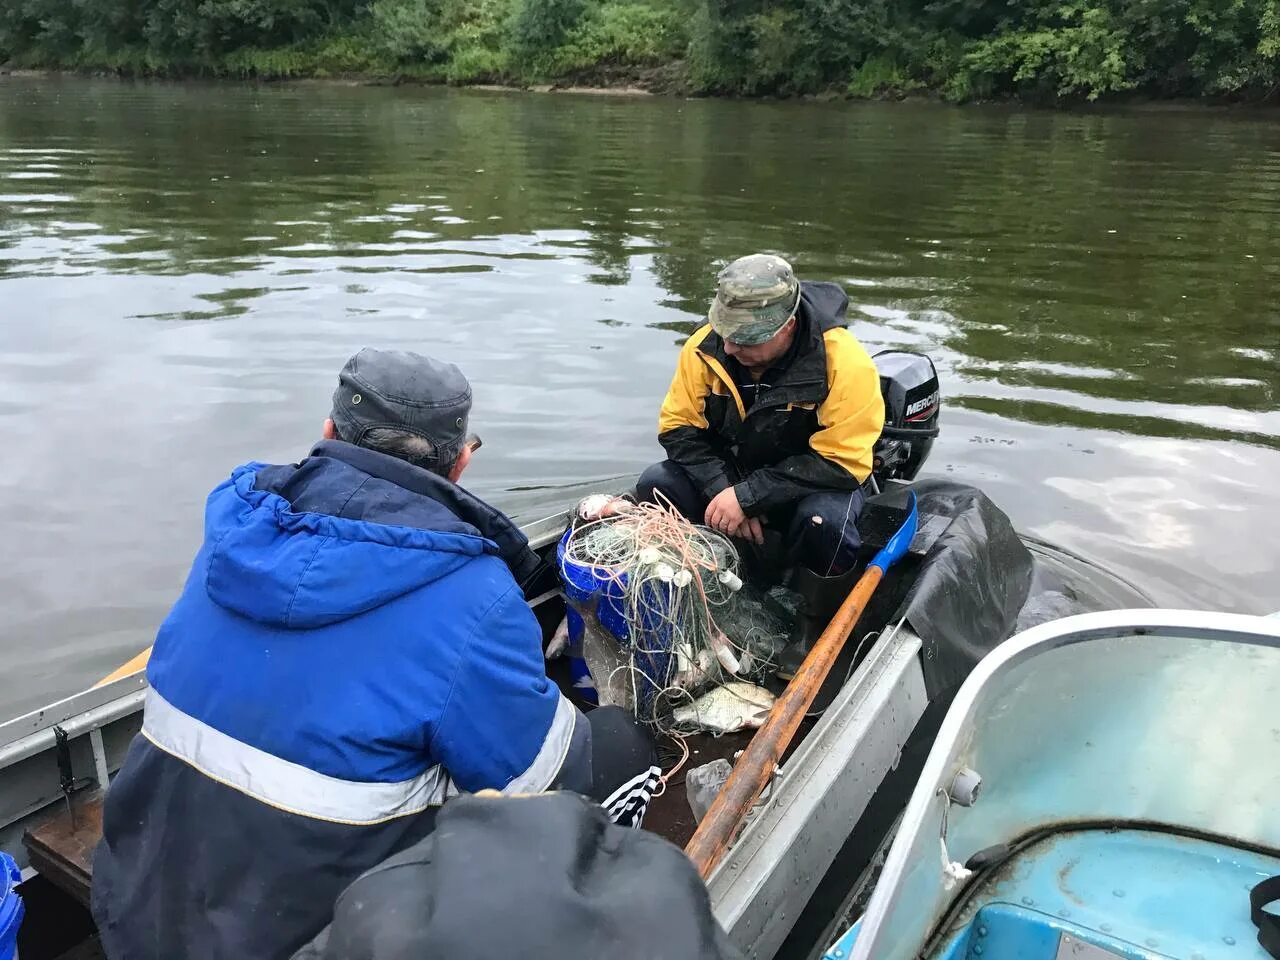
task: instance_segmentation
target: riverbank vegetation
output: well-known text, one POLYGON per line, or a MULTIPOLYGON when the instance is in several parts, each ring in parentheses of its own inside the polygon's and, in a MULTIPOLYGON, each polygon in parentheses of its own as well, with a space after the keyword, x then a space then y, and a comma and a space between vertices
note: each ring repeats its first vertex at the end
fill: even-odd
POLYGON ((8 0, 0 6, 0 61, 16 66, 103 70, 131 75, 259 77, 356 76, 456 83, 639 85, 658 91, 748 96, 824 94, 866 97, 930 94, 958 101, 1006 97, 1045 101, 1143 96, 1275 100, 1280 93, 1280 0, 8 0))

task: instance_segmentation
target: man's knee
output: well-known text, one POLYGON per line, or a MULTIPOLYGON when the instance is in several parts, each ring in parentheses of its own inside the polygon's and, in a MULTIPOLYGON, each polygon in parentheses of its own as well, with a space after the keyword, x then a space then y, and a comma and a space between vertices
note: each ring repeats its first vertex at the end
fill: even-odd
POLYGON ((615 823, 637 827, 641 825, 661 773, 653 740, 643 726, 627 711, 617 706, 597 707, 587 714, 592 740, 592 784, 590 796, 602 805, 615 823))
POLYGON ((618 706, 604 706, 592 710, 586 714, 591 729, 593 776, 592 794, 599 800, 603 800, 619 786, 654 765, 657 759, 653 740, 646 730, 630 712, 618 706))
POLYGON ((662 461, 650 465, 641 473, 636 485, 637 497, 643 501, 651 501, 655 490, 671 483, 671 476, 675 465, 668 461, 662 461))
POLYGON ((701 522, 702 497, 686 471, 678 464, 668 459, 651 465, 641 474, 636 486, 637 498, 643 502, 663 502, 662 498, 666 499, 682 514, 692 520, 701 522), (657 496, 660 490, 662 497, 657 496))
POLYGON ((848 492, 827 492, 811 495, 802 499, 797 506, 797 516, 811 522, 816 518, 820 524, 839 531, 845 536, 859 538, 856 523, 865 504, 865 494, 859 489, 848 492))
POLYGON ((824 575, 849 569, 856 561, 861 542, 857 521, 866 501, 862 490, 814 494, 804 498, 797 505, 793 523, 792 542, 797 545, 797 560, 819 573, 824 575))

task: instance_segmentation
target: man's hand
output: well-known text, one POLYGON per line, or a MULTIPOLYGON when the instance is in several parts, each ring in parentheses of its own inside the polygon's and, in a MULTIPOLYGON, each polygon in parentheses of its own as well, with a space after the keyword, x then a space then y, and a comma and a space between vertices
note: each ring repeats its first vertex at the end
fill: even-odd
POLYGON ((758 518, 746 518, 745 522, 737 531, 734 535, 740 538, 748 540, 758 545, 763 545, 764 539, 763 522, 758 518))
POLYGON ((734 486, 729 486, 716 495, 709 503, 705 513, 705 521, 708 526, 727 535, 736 535, 737 531, 748 519, 740 506, 734 486))
POLYGON ((708 506, 705 515, 705 521, 708 526, 726 535, 750 540, 758 544, 763 544, 763 528, 760 519, 747 517, 741 507, 734 487, 730 486, 715 496, 708 506))

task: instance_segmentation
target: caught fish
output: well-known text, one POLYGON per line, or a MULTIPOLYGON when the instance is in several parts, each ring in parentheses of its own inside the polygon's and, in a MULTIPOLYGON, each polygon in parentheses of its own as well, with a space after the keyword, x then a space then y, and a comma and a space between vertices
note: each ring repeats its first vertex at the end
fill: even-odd
POLYGON ((581 519, 589 521, 598 520, 629 512, 635 505, 625 498, 607 494, 594 494, 581 501, 578 506, 578 513, 581 519))
POLYGON ((695 727, 713 733, 729 733, 762 726, 777 698, 765 688, 741 681, 733 681, 712 690, 691 703, 675 709, 673 715, 675 722, 684 727, 695 727))
POLYGON ((563 655, 569 646, 569 635, 568 616, 566 615, 561 621, 548 643, 544 651, 544 659, 549 660, 555 659, 563 655))

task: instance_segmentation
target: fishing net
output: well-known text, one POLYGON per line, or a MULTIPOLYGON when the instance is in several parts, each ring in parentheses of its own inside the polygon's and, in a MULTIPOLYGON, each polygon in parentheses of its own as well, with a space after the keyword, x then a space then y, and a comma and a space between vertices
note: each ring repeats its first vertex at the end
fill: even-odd
POLYGON ((668 504, 637 504, 614 498, 589 498, 578 507, 577 520, 560 544, 560 567, 570 604, 586 625, 581 638, 581 653, 589 668, 600 702, 624 705, 659 732, 674 732, 673 714, 678 707, 694 703, 699 693, 737 680, 758 681, 771 674, 791 628, 784 611, 742 581, 740 556, 732 543, 721 534, 686 520, 668 504))

